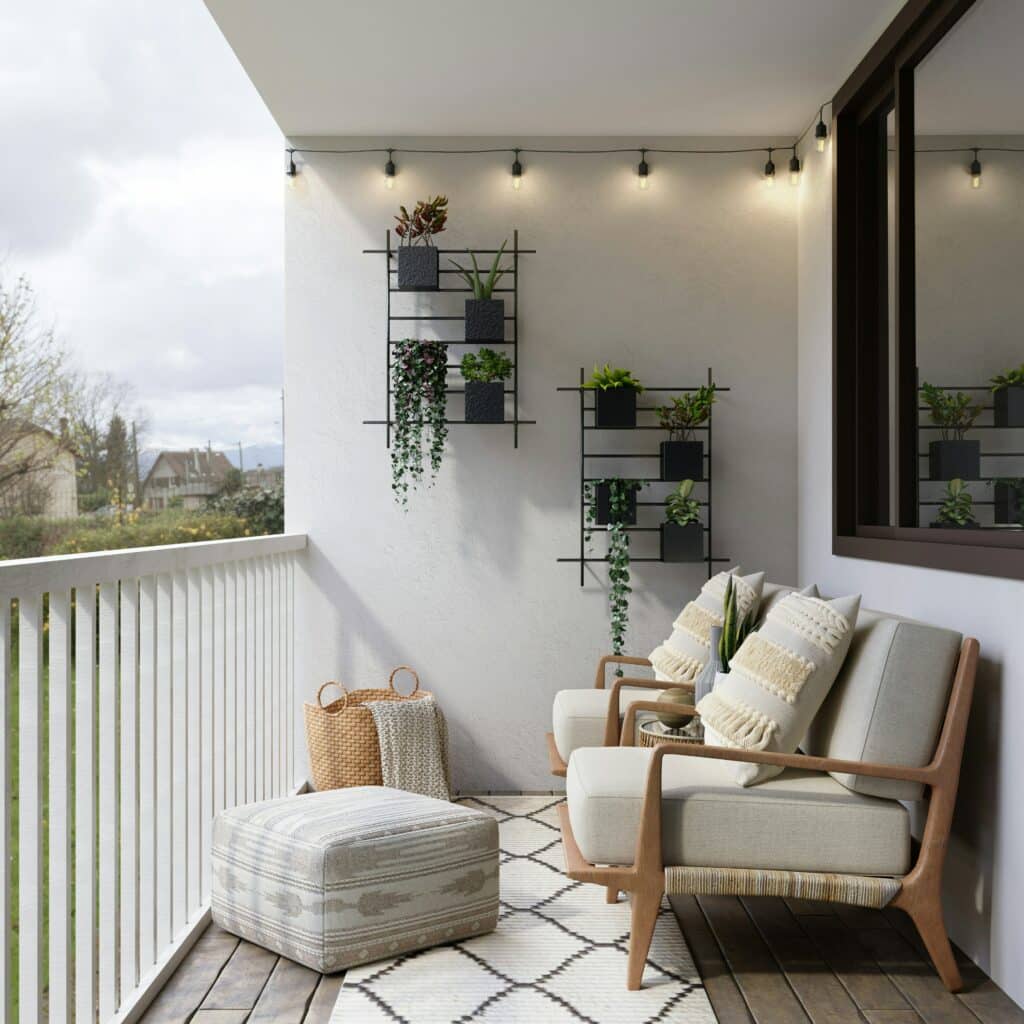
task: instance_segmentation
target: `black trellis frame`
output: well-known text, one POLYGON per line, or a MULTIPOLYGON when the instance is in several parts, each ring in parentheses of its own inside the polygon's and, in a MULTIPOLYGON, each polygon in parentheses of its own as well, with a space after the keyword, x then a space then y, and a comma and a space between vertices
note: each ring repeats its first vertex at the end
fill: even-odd
MULTIPOLYGON (((400 343, 392 338, 392 324, 396 322, 411 322, 464 321, 463 315, 393 315, 391 295, 397 292, 409 294, 409 290, 397 288, 392 279, 397 273, 397 249, 392 246, 392 232, 387 230, 384 249, 363 249, 364 254, 385 255, 387 296, 386 319, 386 418, 382 420, 363 420, 364 425, 385 425, 386 447, 390 448, 392 428, 396 423, 392 418, 392 348, 400 343)), ((520 248, 518 229, 513 230, 513 248, 504 252, 510 258, 513 266, 504 273, 512 278, 512 287, 496 287, 493 292, 512 294, 512 316, 505 315, 505 321, 511 323, 511 339, 487 343, 483 347, 502 345, 512 347, 512 387, 503 393, 513 395, 513 418, 499 423, 472 423, 479 426, 512 425, 514 448, 518 448, 519 426, 535 424, 536 420, 524 419, 519 415, 520 393, 519 362, 519 345, 520 337, 518 307, 519 283, 519 257, 525 254, 534 254, 537 250, 520 248)), ((497 255, 498 249, 437 248, 438 255, 465 255, 471 251, 477 255, 497 255)), ((442 286, 428 293, 473 293, 469 286, 446 287, 442 286)), ((448 425, 466 425, 468 420, 447 418, 448 425)), ((439 275, 458 275, 458 270, 441 268, 439 275)), ((465 387, 446 389, 448 394, 464 394, 465 387)), ((450 341, 446 344, 476 345, 476 342, 450 341)), ((458 363, 450 363, 446 366, 449 371, 460 369, 458 363)))
MULTIPOLYGON (((557 558, 557 562, 578 563, 580 567, 580 586, 585 586, 585 567, 587 563, 607 562, 607 557, 585 557, 586 534, 607 528, 599 526, 588 528, 586 522, 586 485, 602 478, 587 475, 587 461, 594 459, 638 459, 659 460, 660 451, 623 453, 587 451, 586 432, 605 428, 596 427, 595 405, 586 405, 585 370, 580 367, 578 386, 556 388, 560 392, 577 392, 579 399, 580 454, 580 474, 579 556, 557 558), (593 414, 594 422, 587 424, 587 413, 593 414)), ((694 428, 706 434, 705 468, 706 500, 698 503, 705 509, 707 554, 702 561, 706 563, 708 578, 712 576, 714 564, 732 561, 726 556, 715 556, 713 548, 712 489, 713 484, 712 437, 713 405, 705 426, 694 428)), ((699 386, 644 388, 645 392, 675 393, 697 391, 699 386)), ((644 424, 628 428, 614 428, 617 434, 628 430, 665 431, 661 426, 644 424)), ((641 526, 625 526, 628 532, 657 533, 661 527, 641 526)), ((630 563, 663 562, 660 557, 630 557, 630 563)), ((665 501, 638 501, 637 507, 664 507, 665 501)), ((625 477, 640 482, 663 482, 660 477, 625 477)), ((712 368, 707 369, 707 386, 714 382, 712 368)), ((653 411, 656 406, 638 406, 638 412, 653 411)), ((730 388, 716 386, 716 392, 729 392, 730 388)))

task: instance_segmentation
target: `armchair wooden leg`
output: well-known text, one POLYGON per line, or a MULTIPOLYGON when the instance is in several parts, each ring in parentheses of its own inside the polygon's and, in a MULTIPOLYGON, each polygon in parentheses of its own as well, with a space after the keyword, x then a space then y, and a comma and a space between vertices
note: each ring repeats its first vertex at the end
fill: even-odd
POLYGON ((940 899, 937 894, 933 898, 926 901, 917 901, 903 907, 911 918, 944 985, 952 993, 958 992, 963 988, 962 979, 948 937, 944 922, 940 899))
POLYGON ((606 902, 609 904, 616 904, 618 900, 619 889, 614 886, 606 886, 606 902))
POLYGON ((631 930, 628 959, 627 988, 632 991, 640 989, 645 965, 661 904, 663 893, 661 888, 640 888, 630 892, 631 912, 631 930))

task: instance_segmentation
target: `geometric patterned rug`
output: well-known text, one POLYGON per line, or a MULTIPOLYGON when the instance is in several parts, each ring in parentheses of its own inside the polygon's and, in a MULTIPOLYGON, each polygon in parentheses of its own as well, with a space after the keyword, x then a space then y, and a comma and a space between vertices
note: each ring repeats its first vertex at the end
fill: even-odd
POLYGON ((604 887, 570 880, 565 875, 557 813, 561 796, 466 796, 459 801, 493 815, 499 823, 501 911, 497 930, 491 934, 354 968, 347 973, 331 1018, 332 1024, 477 1024, 571 1024, 653 1024, 657 1023, 714 1024, 716 1019, 675 918, 667 903, 661 909, 640 992, 628 992, 625 987, 630 911, 624 894, 616 905, 606 904, 604 887))

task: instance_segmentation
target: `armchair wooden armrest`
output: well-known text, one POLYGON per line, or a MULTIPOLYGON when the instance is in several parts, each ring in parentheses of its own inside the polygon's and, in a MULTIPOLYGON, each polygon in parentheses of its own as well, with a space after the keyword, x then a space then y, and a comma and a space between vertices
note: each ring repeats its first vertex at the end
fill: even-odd
POLYGON ((638 666, 643 667, 653 667, 649 659, 643 657, 610 654, 601 657, 598 664, 595 677, 595 689, 605 689, 606 669, 609 664, 638 666))
MULTIPOLYGON (((621 690, 625 687, 631 687, 648 689, 663 690, 670 687, 693 690, 693 683, 684 683, 678 684, 627 676, 615 680, 609 698, 604 742, 604 746, 614 746, 619 744, 620 728, 619 721, 621 710, 621 690)), ((637 703, 643 703, 645 707, 652 702, 633 702, 627 710, 627 716, 637 703)), ((665 709, 663 704, 661 710, 665 709)))

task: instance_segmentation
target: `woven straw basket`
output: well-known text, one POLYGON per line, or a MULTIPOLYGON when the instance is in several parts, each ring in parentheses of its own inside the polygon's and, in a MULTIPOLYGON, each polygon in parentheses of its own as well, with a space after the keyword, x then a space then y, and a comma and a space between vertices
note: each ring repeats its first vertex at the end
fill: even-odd
POLYGON ((428 691, 421 690, 418 674, 408 666, 399 666, 392 671, 387 688, 374 688, 349 691, 335 680, 324 683, 317 692, 316 703, 305 703, 303 708, 306 735, 313 783, 317 791, 347 787, 383 784, 378 734, 371 711, 364 704, 375 701, 402 701, 417 700, 432 696, 428 691), (402 671, 410 672, 415 684, 410 694, 400 694, 394 687, 395 676, 402 671), (341 690, 342 696, 324 707, 321 694, 332 685, 341 690))

